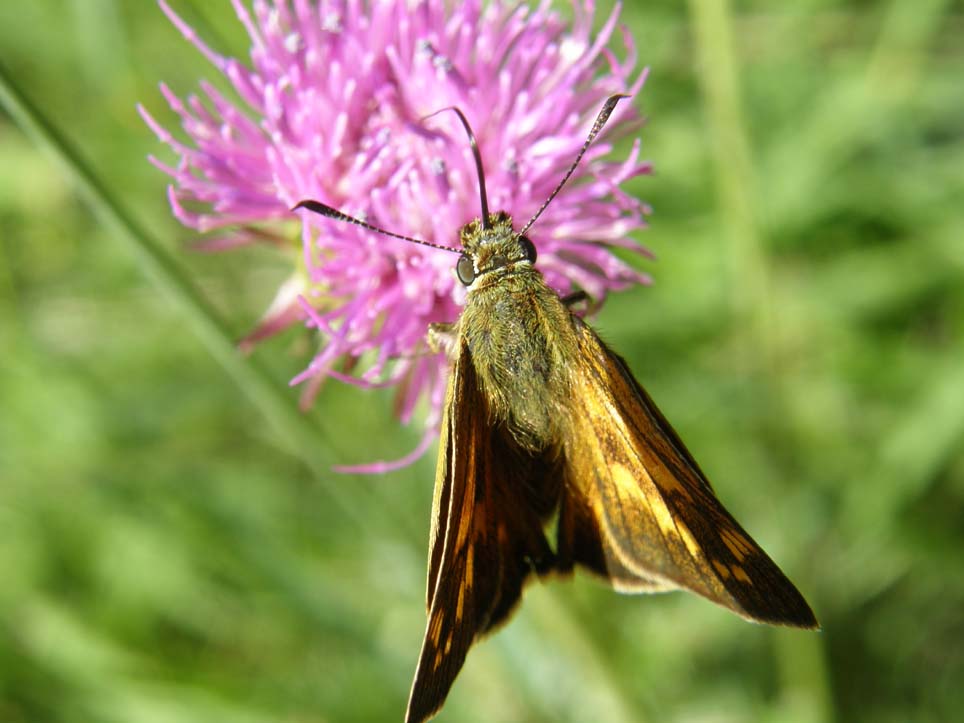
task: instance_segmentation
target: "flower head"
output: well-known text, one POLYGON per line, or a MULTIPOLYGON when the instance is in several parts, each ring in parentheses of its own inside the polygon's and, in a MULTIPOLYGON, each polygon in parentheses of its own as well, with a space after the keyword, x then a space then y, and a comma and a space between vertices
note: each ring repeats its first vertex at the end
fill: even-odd
MULTIPOLYGON (((543 3, 534 9, 497 2, 427 0, 255 1, 252 13, 238 0, 232 2, 253 43, 248 63, 220 55, 206 45, 162 0, 160 5, 169 18, 233 85, 240 102, 229 100, 203 81, 200 95, 181 99, 164 85, 161 92, 180 117, 190 143, 180 143, 141 108, 145 120, 180 159, 175 167, 151 160, 174 179, 168 195, 175 217, 194 230, 220 232, 215 245, 230 246, 255 239, 251 224, 293 219, 289 209, 301 199, 312 198, 389 230, 455 248, 460 227, 479 216, 479 187, 470 147, 453 113, 434 113, 453 105, 465 113, 479 143, 492 211, 506 210, 520 226, 536 212, 568 169, 604 99, 613 93, 638 93, 646 74, 635 70, 635 50, 627 36, 623 61, 607 47, 617 27, 617 8, 593 35, 593 3, 573 4, 574 21, 567 22, 543 3)), ((422 342, 429 323, 457 319, 464 294, 453 273, 453 255, 378 235, 356 226, 306 214, 302 218, 302 269, 281 291, 254 339, 300 320, 319 331, 319 353, 292 383, 307 382, 310 400, 323 378, 332 377, 364 386, 397 385, 400 417, 408 422, 420 397, 430 399, 429 429, 435 429, 444 394, 445 359, 428 353, 422 342)), ((604 141, 592 146, 569 183, 528 234, 538 248, 539 266, 550 285, 565 294, 578 286, 599 302, 610 291, 647 280, 612 253, 613 246, 642 250, 628 234, 644 225, 645 206, 618 188, 625 181, 650 169, 639 158, 639 140, 622 163, 601 160, 611 149, 604 141)), ((619 105, 606 131, 610 134, 639 125, 629 102, 619 105)))

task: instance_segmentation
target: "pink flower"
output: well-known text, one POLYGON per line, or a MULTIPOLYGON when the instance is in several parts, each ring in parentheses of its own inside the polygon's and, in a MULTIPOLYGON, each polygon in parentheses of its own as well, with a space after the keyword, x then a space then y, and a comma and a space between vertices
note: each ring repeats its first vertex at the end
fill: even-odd
MULTIPOLYGON (((325 2, 256 0, 251 14, 240 0, 232 2, 253 43, 249 63, 222 56, 209 47, 161 0, 161 8, 184 35, 233 84, 240 102, 226 98, 202 81, 200 95, 181 99, 163 84, 160 91, 181 118, 189 143, 179 142, 141 107, 145 121, 179 158, 176 166, 150 160, 174 179, 168 194, 175 217, 194 230, 219 233, 210 246, 228 247, 260 238, 250 227, 276 221, 280 230, 295 218, 289 209, 301 199, 313 198, 382 227, 437 244, 458 247, 458 229, 480 214, 478 182, 469 144, 453 113, 425 117, 451 105, 462 109, 474 130, 483 159, 491 210, 508 210, 520 227, 537 210, 570 166, 605 98, 615 93, 637 94, 647 73, 635 71, 636 51, 624 32, 624 61, 607 47, 617 27, 618 7, 593 36, 593 2, 573 5, 574 21, 569 24, 542 3, 536 9, 500 3, 387 0, 325 2)), ((405 464, 423 452, 434 435, 444 394, 445 358, 428 353, 423 341, 429 322, 456 320, 464 294, 453 273, 455 255, 377 235, 356 226, 302 213, 303 268, 280 291, 262 325, 248 339, 259 339, 298 320, 318 330, 321 342, 317 356, 291 383, 307 383, 304 401, 309 402, 326 376, 364 386, 397 385, 399 417, 408 423, 419 398, 430 400, 427 436, 405 464)), ((628 235, 645 225, 646 206, 620 189, 620 184, 650 170, 639 158, 638 138, 628 158, 615 163, 601 160, 612 149, 603 141, 592 146, 571 180, 530 231, 546 281, 563 294, 580 287, 598 302, 610 291, 648 280, 612 253, 614 247, 643 251, 628 235)), ((638 118, 628 100, 618 106, 605 132, 610 135, 639 127, 638 118)))

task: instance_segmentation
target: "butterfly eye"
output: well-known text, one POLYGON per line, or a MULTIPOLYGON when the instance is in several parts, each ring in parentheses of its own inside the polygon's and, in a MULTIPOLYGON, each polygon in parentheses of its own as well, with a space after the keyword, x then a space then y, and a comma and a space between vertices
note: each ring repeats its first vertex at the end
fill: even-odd
POLYGON ((467 286, 471 284, 475 278, 475 272, 472 260, 469 256, 463 254, 457 263, 456 270, 457 275, 460 282, 467 286))
POLYGON ((536 262, 537 254, 536 249, 532 241, 528 238, 522 235, 518 240, 520 245, 523 250, 526 260, 532 263, 536 262))

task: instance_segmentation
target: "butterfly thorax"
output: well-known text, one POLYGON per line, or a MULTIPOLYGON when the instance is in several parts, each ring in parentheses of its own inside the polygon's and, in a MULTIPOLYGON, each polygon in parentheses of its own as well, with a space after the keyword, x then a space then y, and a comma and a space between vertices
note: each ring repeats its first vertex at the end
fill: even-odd
POLYGON ((566 360, 573 358, 577 343, 570 313, 533 264, 535 252, 531 242, 515 233, 508 214, 490 215, 491 228, 483 229, 477 220, 462 229, 462 241, 466 257, 472 261, 474 277, 468 287, 466 306, 458 325, 459 336, 467 343, 483 396, 488 402, 490 415, 495 422, 504 423, 522 446, 534 452, 544 450, 561 438, 561 425, 565 424, 570 387, 566 360))

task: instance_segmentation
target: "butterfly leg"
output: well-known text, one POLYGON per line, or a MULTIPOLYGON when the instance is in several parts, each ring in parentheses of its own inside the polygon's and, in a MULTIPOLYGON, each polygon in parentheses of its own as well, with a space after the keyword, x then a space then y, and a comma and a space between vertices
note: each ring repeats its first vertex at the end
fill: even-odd
POLYGON ((584 301, 589 302, 591 297, 583 290, 578 290, 561 298, 562 303, 566 306, 570 307, 576 304, 584 301))
POLYGON ((429 325, 426 339, 429 346, 433 353, 444 351, 449 360, 453 358, 455 351, 457 338, 456 325, 452 323, 433 323, 429 325))
POLYGON ((594 313, 598 308, 598 306, 585 290, 578 290, 561 298, 561 302, 569 309, 580 316, 584 313, 594 313), (578 310, 573 309, 578 305, 584 305, 578 310))

